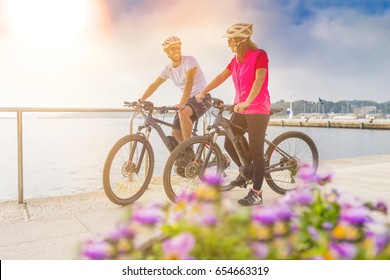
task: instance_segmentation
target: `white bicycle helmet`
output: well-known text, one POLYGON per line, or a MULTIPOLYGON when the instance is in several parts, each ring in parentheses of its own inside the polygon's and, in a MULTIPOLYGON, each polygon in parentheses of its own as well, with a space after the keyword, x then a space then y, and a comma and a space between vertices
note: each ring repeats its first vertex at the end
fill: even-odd
POLYGON ((224 33, 224 37, 231 38, 239 37, 244 38, 250 38, 253 33, 252 29, 253 25, 253 24, 238 23, 233 25, 229 28, 227 30, 225 34, 224 33))
POLYGON ((181 46, 181 42, 180 38, 179 38, 175 36, 171 36, 164 40, 164 41, 162 45, 164 50, 168 49, 172 44, 180 44, 181 46))

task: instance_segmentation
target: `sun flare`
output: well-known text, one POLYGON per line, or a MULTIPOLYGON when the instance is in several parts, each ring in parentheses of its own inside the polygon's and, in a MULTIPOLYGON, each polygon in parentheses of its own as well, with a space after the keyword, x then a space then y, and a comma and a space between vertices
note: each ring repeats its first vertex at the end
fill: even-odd
POLYGON ((60 48, 65 47, 74 41, 81 33, 85 27, 88 15, 89 4, 89 0, 7 0, 7 14, 8 22, 11 32, 19 39, 29 46, 41 48, 60 48))

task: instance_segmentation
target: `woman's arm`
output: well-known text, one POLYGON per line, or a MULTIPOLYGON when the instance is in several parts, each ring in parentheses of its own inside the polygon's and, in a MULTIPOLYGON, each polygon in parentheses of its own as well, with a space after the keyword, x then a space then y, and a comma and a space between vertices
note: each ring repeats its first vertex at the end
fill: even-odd
POLYGON ((206 94, 214 89, 220 85, 231 75, 231 71, 229 69, 225 69, 211 81, 196 97, 197 100, 199 101, 203 99, 206 94))

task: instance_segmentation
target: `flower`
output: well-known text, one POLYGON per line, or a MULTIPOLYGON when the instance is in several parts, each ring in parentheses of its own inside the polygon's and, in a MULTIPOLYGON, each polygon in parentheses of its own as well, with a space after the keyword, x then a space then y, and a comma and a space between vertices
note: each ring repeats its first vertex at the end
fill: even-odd
POLYGON ((310 235, 314 240, 318 240, 319 238, 319 234, 315 227, 310 225, 310 226, 307 227, 307 230, 310 235))
POLYGON ((162 221, 162 215, 163 213, 161 207, 158 205, 150 205, 152 206, 144 207, 140 207, 135 209, 132 216, 132 220, 141 224, 146 225, 154 225, 162 221))
POLYGON ((179 260, 179 259, 183 260, 191 258, 189 254, 189 253, 194 247, 195 243, 195 239, 193 235, 189 233, 183 233, 175 237, 164 241, 162 245, 163 249, 164 258, 167 259, 175 259, 179 260))
POLYGON ((355 244, 354 243, 344 242, 332 242, 330 246, 330 250, 333 254, 339 258, 344 259, 352 259, 356 256, 358 251, 355 244))
POLYGON ((111 232, 110 239, 115 241, 124 238, 129 238, 131 239, 135 237, 135 231, 131 228, 128 226, 124 224, 120 224, 117 229, 117 230, 112 233, 111 232))
POLYGON ((362 206, 357 207, 353 207, 348 205, 342 207, 340 215, 340 219, 347 222, 351 224, 360 225, 362 225, 367 222, 371 221, 371 219, 369 216, 369 212, 367 208, 362 206))
POLYGON ((113 255, 113 249, 111 245, 105 241, 104 240, 96 242, 89 240, 84 243, 84 244, 82 248, 82 255, 88 259, 96 260, 99 259, 107 259, 111 256, 113 255))
POLYGON ((268 257, 269 253, 269 245, 268 247, 267 243, 261 242, 256 242, 252 245, 252 249, 256 257, 260 259, 265 259, 268 257))
POLYGON ((312 203, 313 201, 313 197, 311 193, 307 190, 303 190, 305 191, 298 191, 295 193, 294 194, 294 198, 297 203, 303 205, 308 205, 312 203))
POLYGON ((212 175, 207 175, 202 178, 202 182, 207 185, 210 186, 214 187, 222 185, 224 181, 224 178, 220 176, 212 175))
POLYGON ((217 186, 223 182, 217 177, 205 177, 199 188, 194 192, 183 192, 178 196, 175 204, 134 205, 129 219, 106 237, 93 241, 89 240, 82 244, 81 251, 83 257, 89 259, 122 259, 126 258, 137 259, 390 259, 390 224, 384 215, 379 217, 380 213, 387 214, 387 205, 383 202, 364 202, 345 191, 324 186, 332 179, 332 174, 317 174, 308 166, 303 166, 299 174, 303 182, 296 190, 289 191, 284 197, 258 207, 238 208, 228 199, 224 199, 217 186), (371 211, 380 211, 373 215, 371 211))

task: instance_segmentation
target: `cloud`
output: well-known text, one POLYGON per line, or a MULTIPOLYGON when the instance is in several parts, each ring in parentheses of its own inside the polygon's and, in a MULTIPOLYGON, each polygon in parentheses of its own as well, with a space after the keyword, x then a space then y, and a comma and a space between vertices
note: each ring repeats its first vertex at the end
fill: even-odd
MULTIPOLYGON (((123 100, 136 100, 169 61, 161 49, 161 43, 166 36, 177 35, 183 40, 183 53, 196 57, 209 81, 225 67, 233 56, 222 35, 228 26, 236 22, 254 22, 254 41, 268 52, 270 60, 270 92, 272 101, 287 99, 294 93, 296 99, 317 100, 319 95, 326 100, 359 99, 370 99, 381 102, 388 100, 390 84, 387 77, 390 66, 390 34, 387 29, 390 24, 390 9, 386 1, 377 1, 372 5, 364 5, 359 1, 306 1, 280 0, 276 1, 232 0, 200 0, 195 2, 188 0, 153 1, 121 0, 100 0, 104 5, 94 12, 95 20, 76 45, 62 53, 35 53, 4 34, 0 36, 0 100, 1 106, 119 107, 123 100)), ((159 104, 174 104, 179 99, 180 93, 168 80, 151 99, 159 104)), ((229 80, 212 94, 228 101, 233 100, 234 88, 229 80)))

